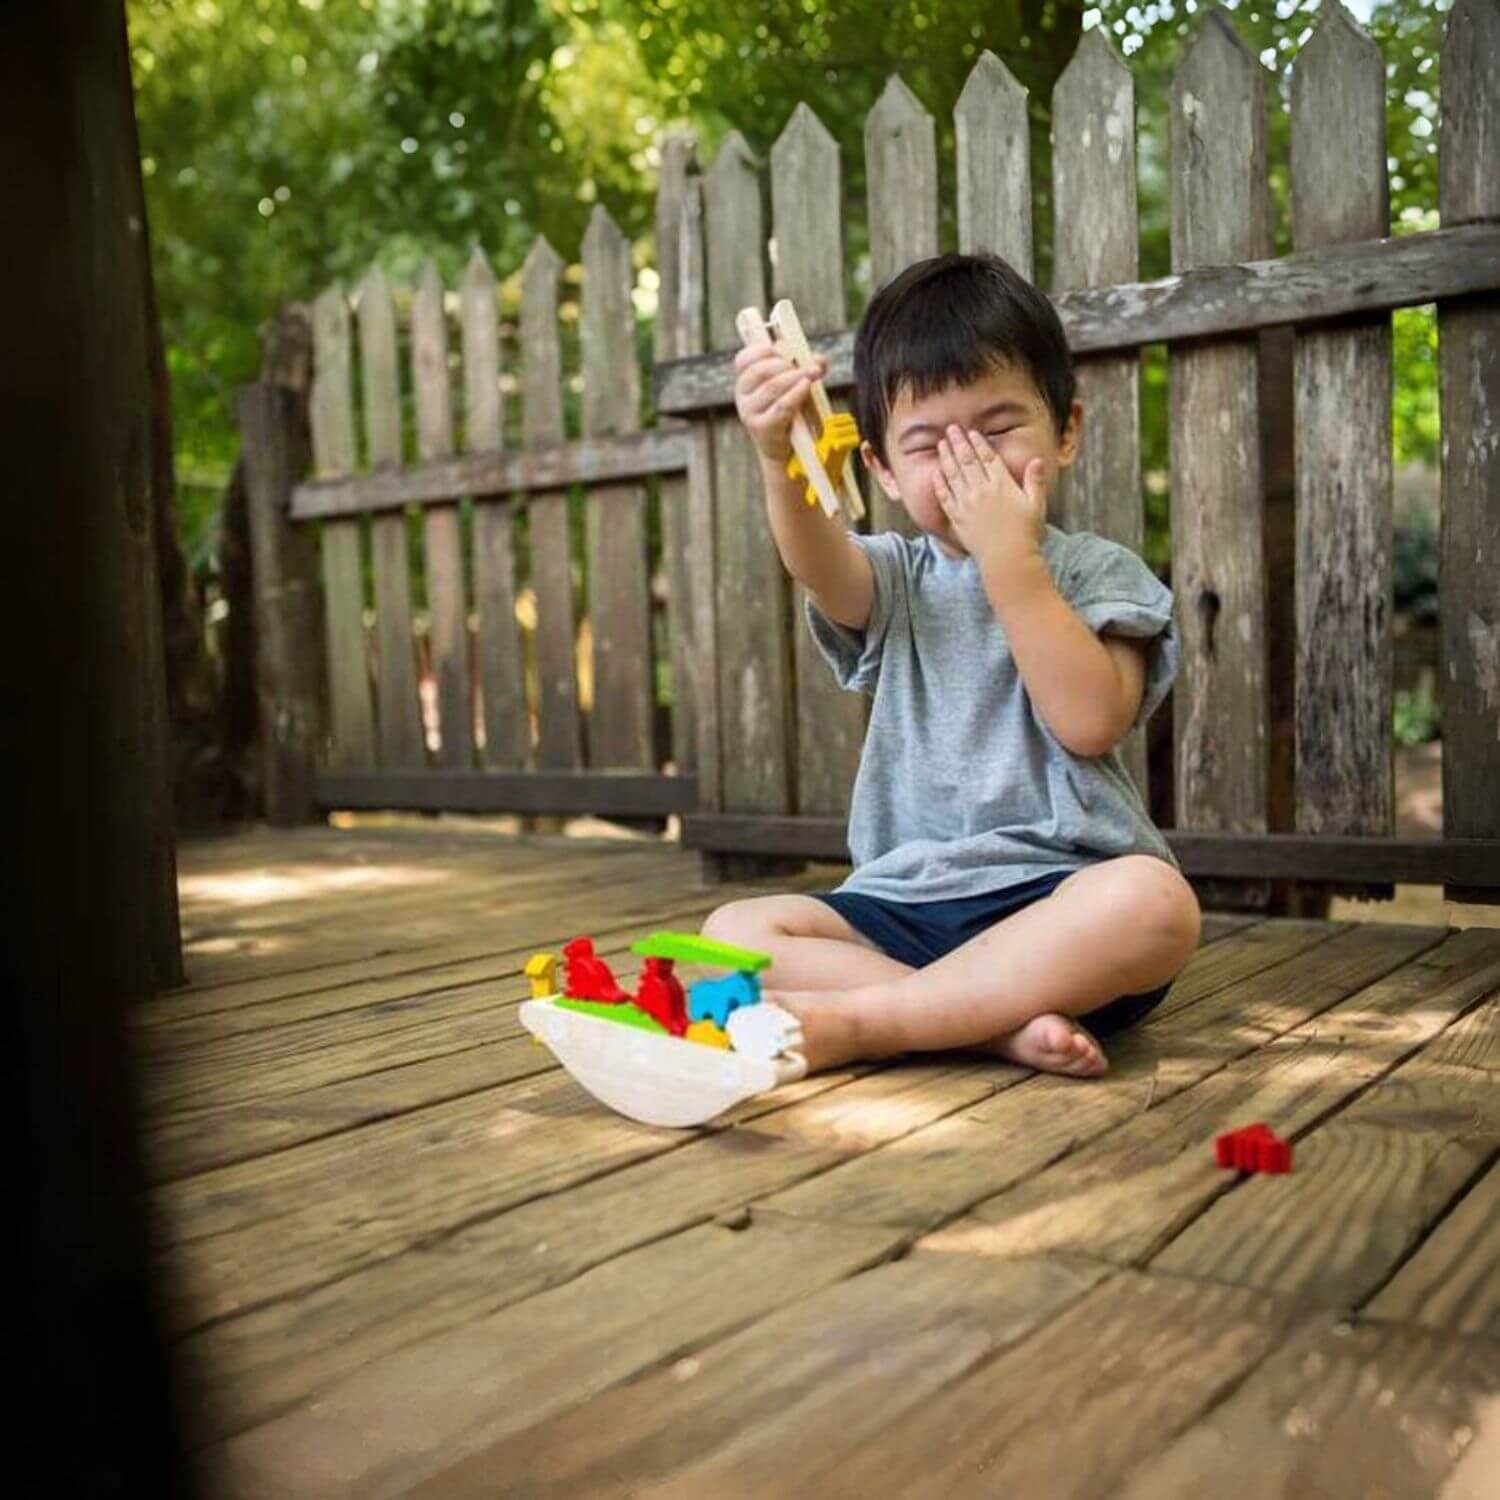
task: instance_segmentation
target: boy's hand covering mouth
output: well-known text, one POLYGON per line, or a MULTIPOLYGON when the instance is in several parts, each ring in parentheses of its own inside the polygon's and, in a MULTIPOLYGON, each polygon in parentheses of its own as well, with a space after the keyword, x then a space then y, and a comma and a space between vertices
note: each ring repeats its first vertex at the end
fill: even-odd
POLYGON ((937 447, 940 471, 936 479, 937 497, 959 541, 977 562, 1017 563, 1039 552, 1045 535, 1047 504, 1044 463, 1038 457, 1028 461, 1020 486, 981 433, 951 425, 937 447))

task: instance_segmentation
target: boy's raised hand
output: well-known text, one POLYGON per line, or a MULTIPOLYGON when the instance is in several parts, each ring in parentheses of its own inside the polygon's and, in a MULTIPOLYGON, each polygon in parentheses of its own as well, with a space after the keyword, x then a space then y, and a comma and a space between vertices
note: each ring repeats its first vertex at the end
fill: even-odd
POLYGON ((745 345, 733 360, 736 377, 734 391, 736 410, 759 452, 774 463, 785 464, 793 452, 790 435, 793 421, 810 397, 813 379, 821 379, 827 370, 827 360, 819 356, 813 371, 803 371, 769 344, 745 345))
POLYGON ((1037 457, 1028 462, 1020 485, 980 432, 950 425, 938 446, 940 472, 937 481, 937 496, 961 544, 979 562, 1016 563, 1039 551, 1045 535, 1047 503, 1044 463, 1037 457))

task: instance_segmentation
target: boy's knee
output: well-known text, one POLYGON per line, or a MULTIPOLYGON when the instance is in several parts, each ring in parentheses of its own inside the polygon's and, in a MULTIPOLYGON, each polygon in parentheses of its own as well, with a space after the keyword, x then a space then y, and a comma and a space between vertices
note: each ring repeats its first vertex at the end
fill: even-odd
POLYGON ((766 921, 765 898, 751 897, 730 901, 711 912, 702 924, 700 931, 704 937, 744 947, 754 946, 752 940, 765 934, 771 925, 766 921))
POLYGON ((1201 932, 1201 909, 1192 887, 1179 871, 1164 861, 1148 856, 1139 856, 1139 869, 1135 872, 1144 921, 1157 944, 1177 955, 1184 964, 1197 945, 1201 932))

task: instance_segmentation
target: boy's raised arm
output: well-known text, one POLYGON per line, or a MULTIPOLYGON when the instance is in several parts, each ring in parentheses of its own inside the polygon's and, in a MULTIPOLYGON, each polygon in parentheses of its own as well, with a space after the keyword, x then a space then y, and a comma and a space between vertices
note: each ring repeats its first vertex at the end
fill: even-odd
POLYGON ((851 539, 842 517, 830 517, 804 500, 804 483, 787 476, 786 465, 792 451, 790 436, 792 420, 810 398, 812 378, 821 378, 827 364, 821 360, 816 372, 804 372, 767 344, 743 348, 736 357, 736 408, 758 452, 771 532, 785 567, 808 591, 818 608, 834 622, 862 631, 868 623, 874 599, 873 573, 868 558, 851 539))

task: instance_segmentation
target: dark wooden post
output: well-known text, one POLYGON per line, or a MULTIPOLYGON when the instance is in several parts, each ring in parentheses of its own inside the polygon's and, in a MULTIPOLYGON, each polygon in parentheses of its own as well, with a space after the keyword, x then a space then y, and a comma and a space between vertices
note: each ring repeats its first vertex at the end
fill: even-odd
POLYGON ((0 51, 0 136, 10 144, 0 168, 10 302, 0 399, 9 496, 0 589, 6 656, 4 762, 7 843, 20 873, 8 888, 0 980, 6 1003, 8 1191, 10 1340, 27 1355, 11 1406, 7 1486, 23 1494, 177 1497, 191 1492, 153 1284, 127 1023, 131 1005, 180 977, 166 744, 163 650, 151 520, 152 431, 141 182, 135 139, 125 21, 120 0, 77 0, 77 4, 9 7, 0 51))
POLYGON ((263 794, 266 821, 282 826, 312 821, 316 814, 313 779, 325 731, 325 682, 322 602, 316 534, 310 526, 293 524, 289 514, 290 491, 306 464, 305 416, 297 392, 284 385, 260 380, 238 390, 235 413, 241 435, 251 546, 263 794))

